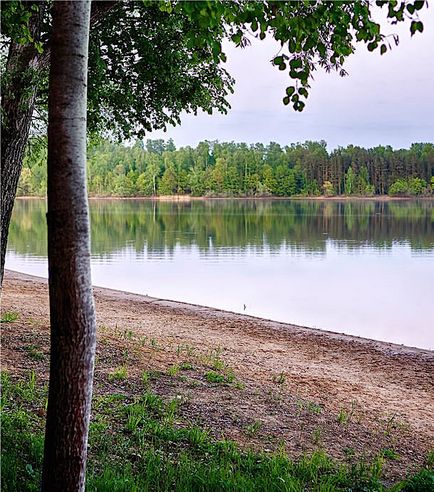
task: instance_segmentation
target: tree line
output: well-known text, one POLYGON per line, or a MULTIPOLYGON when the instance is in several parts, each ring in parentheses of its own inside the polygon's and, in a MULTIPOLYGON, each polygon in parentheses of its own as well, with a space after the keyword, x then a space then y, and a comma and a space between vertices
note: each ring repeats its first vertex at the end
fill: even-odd
MULTIPOLYGON (((89 145, 87 162, 88 190, 91 195, 125 197, 167 195, 218 196, 222 197, 245 196, 327 196, 344 195, 371 196, 388 194, 392 196, 417 196, 431 194, 434 187, 434 143, 415 143, 408 149, 394 150, 389 145, 366 149, 351 145, 328 152, 325 141, 316 142, 311 141, 283 146, 272 141, 269 145, 211 141, 200 142, 195 148, 189 146, 176 149, 172 140, 158 140, 137 141, 132 147, 103 140, 89 145)), ((18 188, 19 195, 46 195, 46 146, 40 143, 32 146, 27 154, 18 188)))

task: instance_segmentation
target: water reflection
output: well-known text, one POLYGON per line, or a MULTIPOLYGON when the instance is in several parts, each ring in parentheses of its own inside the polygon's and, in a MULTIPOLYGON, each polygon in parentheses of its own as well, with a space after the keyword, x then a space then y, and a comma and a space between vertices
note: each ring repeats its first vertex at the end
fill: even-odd
MULTIPOLYGON (((218 256, 226 253, 238 255, 248 250, 257 254, 281 254, 282 249, 292 254, 324 254, 326 250, 326 240, 333 240, 336 248, 344 247, 349 251, 367 247, 381 249, 391 249, 394 244, 409 244, 412 251, 431 250, 434 246, 432 227, 434 216, 434 207, 431 201, 380 202, 376 201, 343 202, 256 200, 237 201, 225 200, 181 202, 155 202, 135 200, 93 200, 91 204, 92 252, 95 257, 108 257, 126 247, 134 249, 138 255, 145 253, 150 258, 172 254, 177 245, 189 247, 197 246, 203 256, 218 256)), ((19 200, 15 206, 10 235, 10 248, 17 253, 46 256, 45 200, 19 200)))
MULTIPOLYGON (((223 200, 169 203, 134 200, 94 200, 91 205, 93 279, 94 284, 242 312, 245 303, 247 314, 424 347, 434 347, 434 326, 430 318, 432 281, 434 277, 433 201, 341 201, 223 200)), ((21 200, 16 203, 10 231, 7 267, 40 275, 46 274, 46 245, 45 200, 21 200)))

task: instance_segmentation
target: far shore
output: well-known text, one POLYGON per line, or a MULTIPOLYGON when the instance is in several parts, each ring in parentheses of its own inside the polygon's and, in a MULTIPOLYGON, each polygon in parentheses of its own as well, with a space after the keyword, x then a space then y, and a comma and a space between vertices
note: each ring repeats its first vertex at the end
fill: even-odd
MULTIPOLYGON (((284 200, 289 201, 293 200, 306 201, 333 201, 337 202, 342 201, 367 201, 388 202, 393 201, 434 200, 434 195, 428 196, 393 196, 385 195, 363 196, 349 196, 345 195, 333 196, 286 196, 282 197, 274 196, 229 196, 225 197, 213 196, 170 195, 144 196, 117 196, 99 195, 101 196, 89 195, 89 200, 131 200, 149 201, 172 202, 211 201, 236 200, 239 201, 279 201, 284 200)), ((16 199, 46 199, 46 196, 17 196, 16 199)))
MULTIPOLYGON (((386 477, 403 478, 407 472, 421 467, 432 448, 434 433, 434 352, 257 318, 206 307, 161 299, 104 288, 94 287, 97 318, 97 360, 95 374, 95 394, 127 392, 132 400, 141 387, 143 374, 152 374, 152 390, 165 398, 181 398, 183 416, 204 426, 214 435, 234 440, 243 446, 269 451, 284 448, 294 458, 319 447, 337 459, 345 461, 348 448, 359 459, 376 456, 386 449, 393 449, 399 459, 386 462, 386 477), (128 382, 115 383, 110 375, 120 367, 128 374, 128 382), (218 384, 208 379, 215 374, 224 379, 218 384), (247 430, 253 425, 258 429, 255 434, 247 430)), ((48 380, 50 341, 48 290, 47 279, 6 270, 2 295, 2 313, 13 313, 15 321, 2 323, 2 367, 15 379, 25 378, 29 371, 34 371, 42 384, 48 380)))

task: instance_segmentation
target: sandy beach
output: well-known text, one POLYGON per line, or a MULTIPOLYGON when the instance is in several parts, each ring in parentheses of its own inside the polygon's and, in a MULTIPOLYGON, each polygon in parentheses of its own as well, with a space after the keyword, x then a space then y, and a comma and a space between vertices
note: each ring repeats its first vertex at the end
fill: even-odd
MULTIPOLYGON (((207 427, 215 436, 233 439, 242 445, 269 450, 283 446, 294 456, 320 447, 342 461, 351 456, 373 456, 386 449, 392 449, 398 457, 385 465, 387 475, 396 478, 423 464, 426 455, 434 446, 434 352, 260 319, 204 307, 95 287, 98 333, 95 392, 123 391, 132 393, 144 370, 153 373, 153 389, 163 396, 180 395, 185 402, 182 408, 185 416, 207 427), (204 375, 216 365, 216 359, 232 375, 228 384, 210 384, 204 375), (109 384, 108 376, 119 364, 128 367, 128 382, 109 384), (255 422, 259 422, 257 433, 246 432, 255 422), (178 372, 170 368, 183 366, 185 370, 178 372)), ((47 282, 42 278, 6 271, 2 296, 2 312, 14 311, 20 316, 14 323, 2 323, 2 368, 18 378, 33 369, 43 381, 48 380, 49 346, 49 318, 47 282)))

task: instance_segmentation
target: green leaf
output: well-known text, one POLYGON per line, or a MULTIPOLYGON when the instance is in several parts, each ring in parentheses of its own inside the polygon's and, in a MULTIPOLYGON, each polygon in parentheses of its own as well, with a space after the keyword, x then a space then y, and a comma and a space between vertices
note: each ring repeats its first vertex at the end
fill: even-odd
POLYGON ((282 56, 279 56, 275 57, 273 61, 274 65, 281 65, 283 62, 283 58, 282 56))
POLYGON ((290 98, 287 96, 286 95, 283 99, 283 101, 284 105, 288 105, 290 102, 290 98))
POLYGON ((381 55, 385 54, 387 52, 387 48, 385 44, 382 44, 380 50, 381 55))
POLYGON ((424 28, 423 23, 419 21, 412 21, 410 28, 411 34, 412 35, 413 35, 418 31, 422 33, 424 28))
POLYGON ((291 86, 286 88, 286 93, 289 97, 290 96, 295 93, 295 87, 293 86, 291 86))
POLYGON ((289 64, 290 64, 291 69, 297 69, 302 67, 302 60, 299 58, 295 58, 291 60, 289 64))

